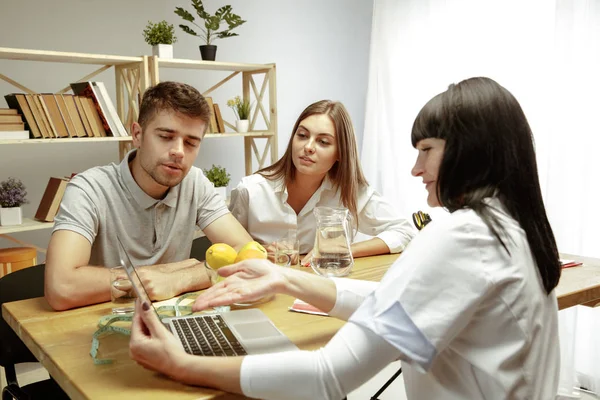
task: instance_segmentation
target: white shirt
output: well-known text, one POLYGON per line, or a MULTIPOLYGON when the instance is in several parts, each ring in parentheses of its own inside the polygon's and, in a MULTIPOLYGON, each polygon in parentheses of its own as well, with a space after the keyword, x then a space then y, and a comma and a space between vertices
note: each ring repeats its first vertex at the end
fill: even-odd
MULTIPOLYGON (((289 229, 297 230, 301 255, 312 251, 315 240, 316 224, 313 209, 320 206, 331 207, 343 207, 339 192, 333 189, 332 183, 326 178, 298 215, 287 202, 288 192, 283 180, 270 181, 257 173, 243 178, 239 184, 231 193, 230 210, 253 238, 263 243, 271 243, 283 237, 289 229)), ((410 222, 397 216, 393 208, 386 200, 370 187, 365 187, 359 191, 357 201, 358 231, 369 237, 378 237, 384 241, 392 253, 397 253, 402 251, 415 234, 415 230, 410 222)))
POLYGON ((415 238, 378 285, 343 279, 335 280, 338 294, 331 316, 346 317, 351 314, 349 321, 323 349, 315 352, 293 352, 247 357, 242 364, 241 377, 242 390, 247 396, 265 398, 307 398, 340 399, 363 383, 397 357, 403 360, 403 373, 408 399, 448 400, 469 399, 515 399, 546 400, 555 398, 559 378, 558 314, 555 294, 546 295, 524 232, 517 223, 504 212, 496 199, 490 203, 499 209, 493 211, 508 232, 505 243, 510 251, 509 256, 480 217, 472 210, 455 211, 449 218, 432 222, 415 238))

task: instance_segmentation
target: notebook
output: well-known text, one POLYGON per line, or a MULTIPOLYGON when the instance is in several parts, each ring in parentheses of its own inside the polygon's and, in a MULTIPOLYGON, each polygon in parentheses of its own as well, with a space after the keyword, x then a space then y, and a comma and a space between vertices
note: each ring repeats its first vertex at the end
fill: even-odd
MULTIPOLYGON (((163 323, 179 341, 185 351, 190 354, 209 356, 231 356, 299 350, 282 332, 278 330, 266 315, 260 309, 246 309, 226 312, 167 318, 163 319, 163 323)), ((126 251, 119 238, 117 237, 120 248, 120 259, 138 297, 142 302, 146 302, 154 307, 126 251)))

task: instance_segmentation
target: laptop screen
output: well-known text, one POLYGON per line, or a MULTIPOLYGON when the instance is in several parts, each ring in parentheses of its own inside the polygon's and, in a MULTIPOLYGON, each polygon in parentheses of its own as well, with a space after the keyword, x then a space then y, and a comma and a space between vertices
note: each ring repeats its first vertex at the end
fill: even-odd
POLYGON ((121 264, 124 268, 127 274, 138 297, 142 303, 147 302, 154 310, 157 315, 159 315, 155 308, 147 293, 143 284, 128 254, 118 236, 117 235, 117 240, 119 244, 119 257, 121 264))

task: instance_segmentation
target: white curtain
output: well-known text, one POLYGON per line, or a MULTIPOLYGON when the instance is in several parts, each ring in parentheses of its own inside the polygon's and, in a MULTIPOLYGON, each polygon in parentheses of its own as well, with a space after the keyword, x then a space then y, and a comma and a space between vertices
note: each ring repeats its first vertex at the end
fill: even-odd
MULTIPOLYGON (((600 258, 600 208, 595 204, 600 198, 600 122, 600 0, 374 0, 374 8, 367 103, 361 160, 369 182, 396 205, 405 216, 419 210, 432 212, 432 218, 443 218, 444 211, 427 209, 424 186, 409 173, 417 155, 410 142, 410 133, 413 121, 421 107, 434 95, 446 89, 448 84, 473 76, 489 76, 512 92, 521 104, 530 122, 536 142, 540 178, 547 210, 561 252, 600 258)), ((574 374, 573 367, 588 386, 600 393, 600 368, 586 369, 593 357, 600 360, 600 339, 588 338, 583 342, 582 332, 600 324, 600 316, 576 314, 568 318, 561 318, 561 330, 576 335, 560 338, 565 343, 576 342, 575 352, 564 351, 565 365, 574 364, 564 375, 574 374)))

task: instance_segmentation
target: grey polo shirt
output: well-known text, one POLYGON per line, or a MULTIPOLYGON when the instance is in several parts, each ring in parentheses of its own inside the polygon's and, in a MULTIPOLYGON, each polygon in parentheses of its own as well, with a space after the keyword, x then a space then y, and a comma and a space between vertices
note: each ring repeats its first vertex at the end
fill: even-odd
POLYGON ((136 150, 131 150, 121 163, 92 168, 75 176, 68 184, 57 215, 53 231, 68 230, 78 233, 84 237, 92 244, 90 265, 116 266, 120 264, 119 258, 117 236, 121 239, 134 265, 150 265, 180 261, 189 258, 193 238, 196 227, 203 229, 217 219, 229 212, 223 199, 216 193, 212 184, 204 175, 201 169, 192 167, 180 184, 170 189, 164 199, 156 200, 145 193, 134 180, 127 162, 135 157, 136 150))

